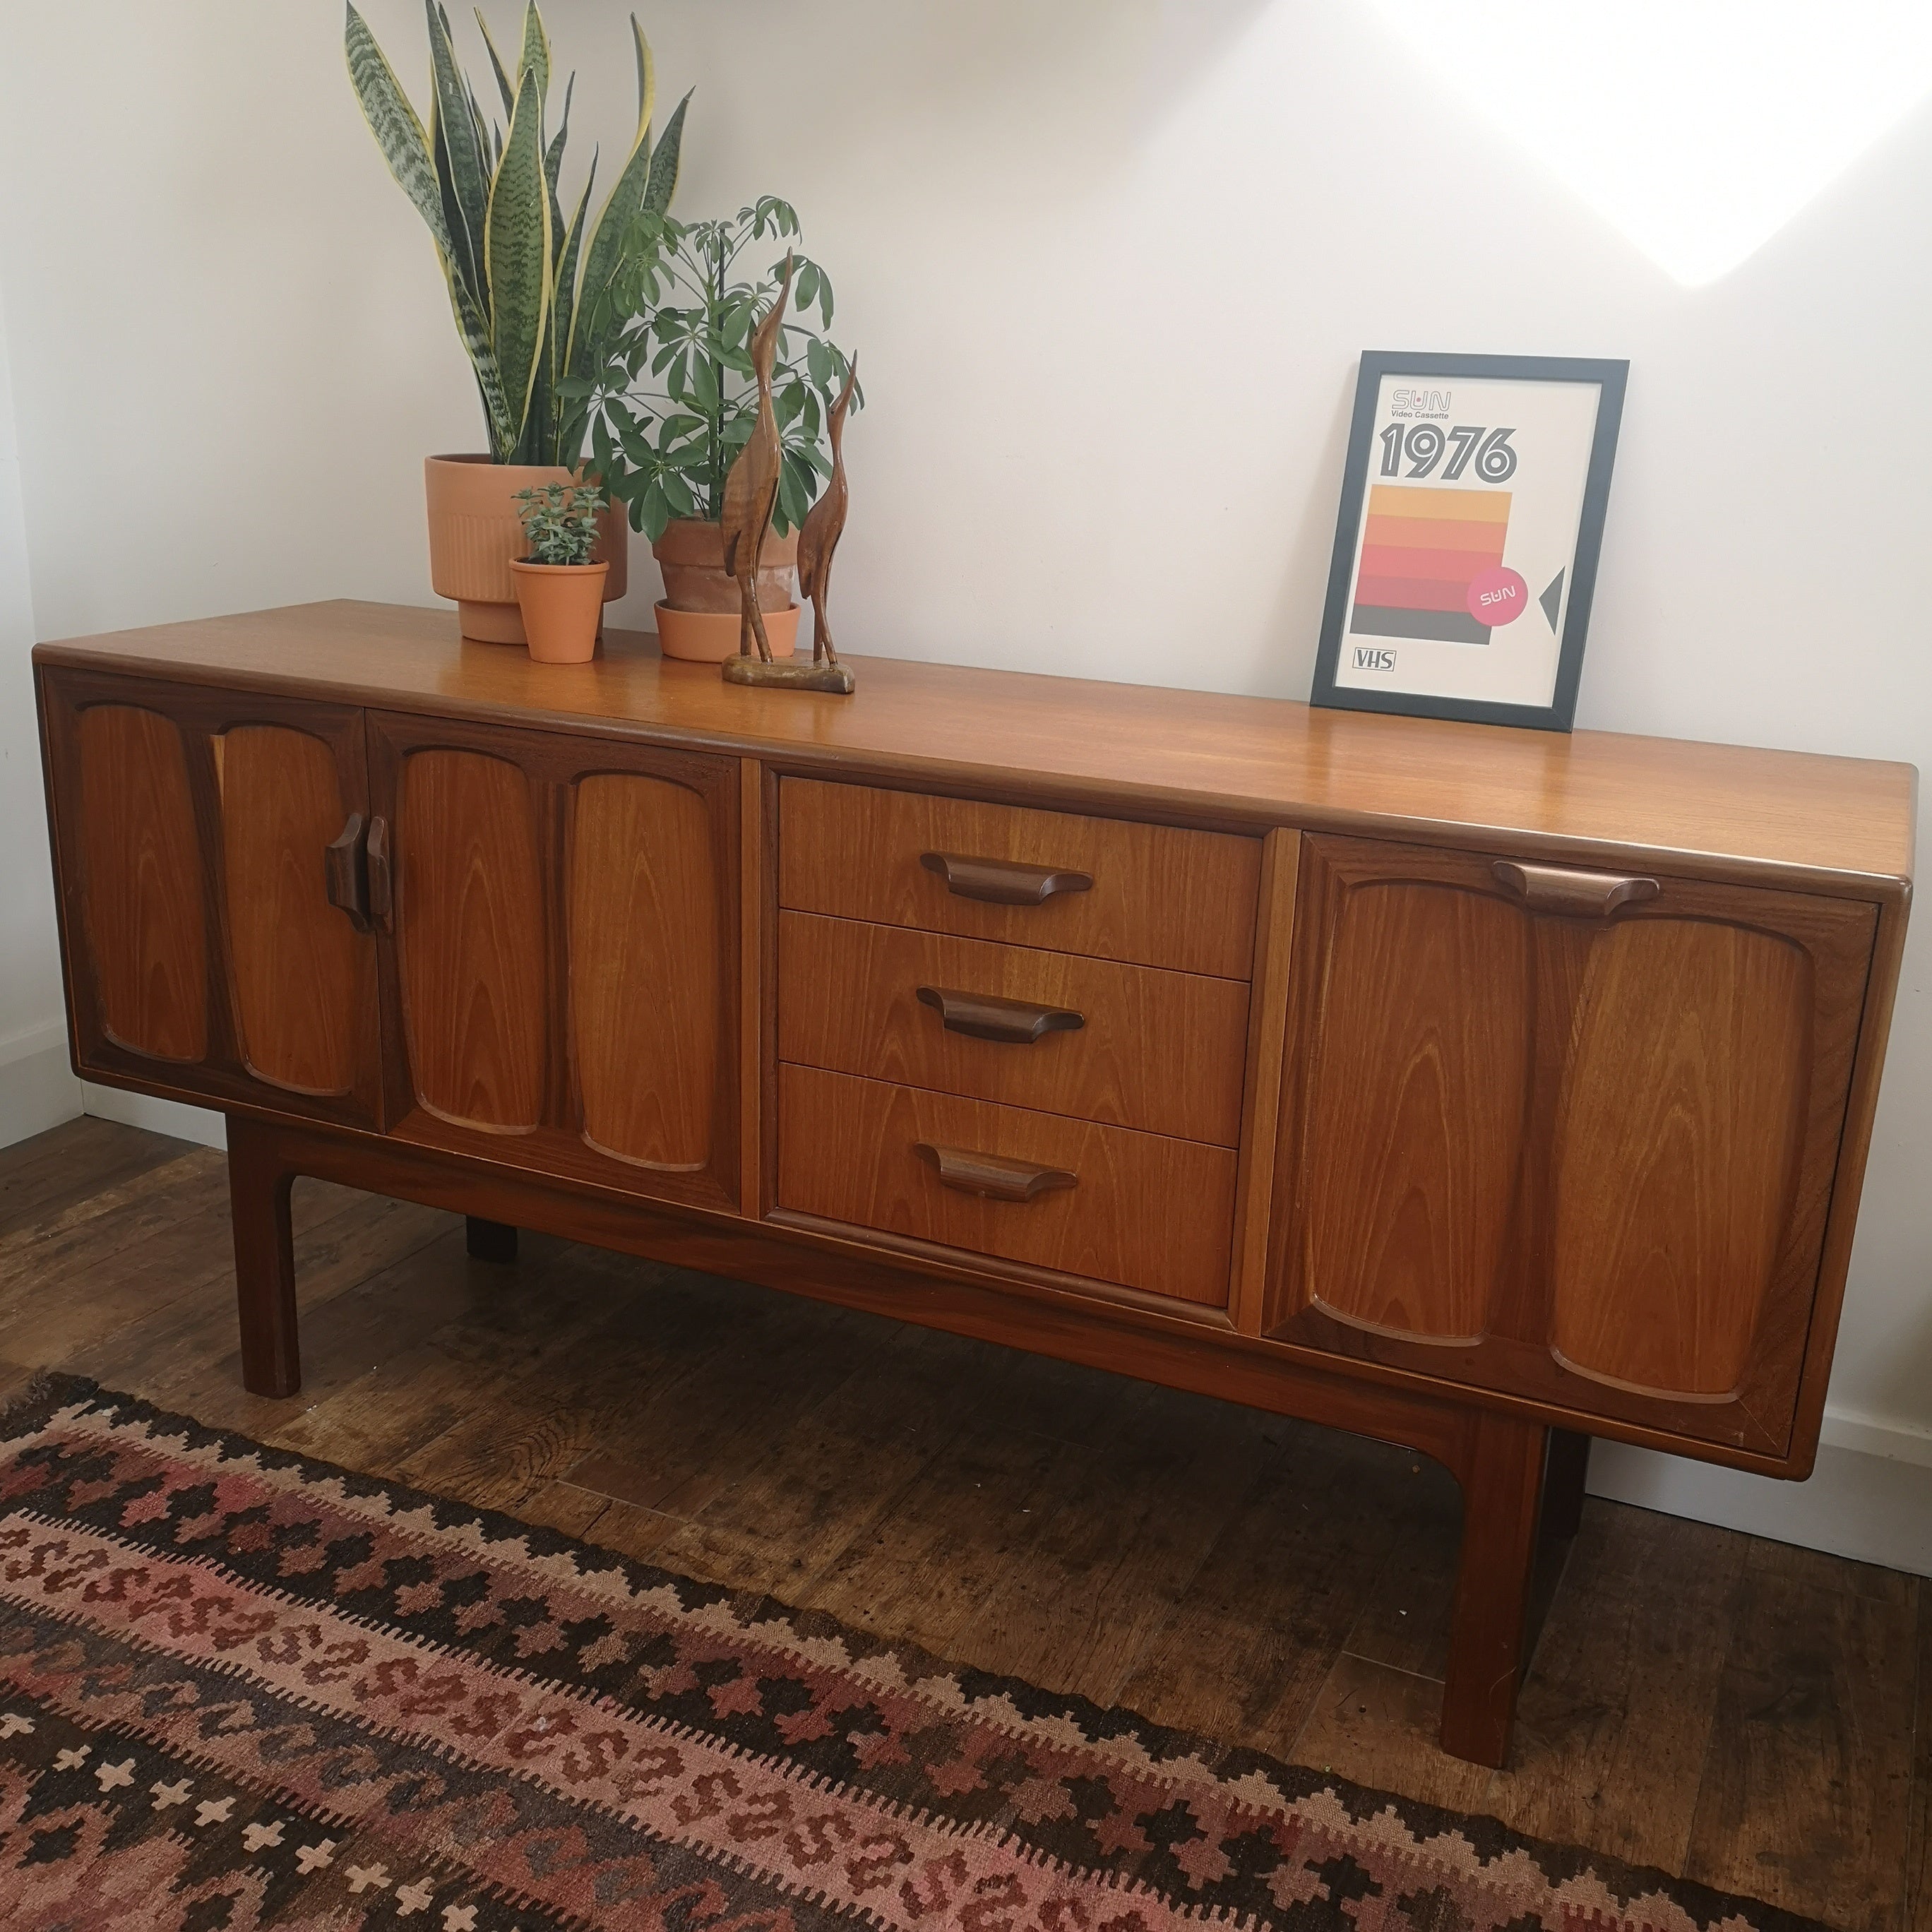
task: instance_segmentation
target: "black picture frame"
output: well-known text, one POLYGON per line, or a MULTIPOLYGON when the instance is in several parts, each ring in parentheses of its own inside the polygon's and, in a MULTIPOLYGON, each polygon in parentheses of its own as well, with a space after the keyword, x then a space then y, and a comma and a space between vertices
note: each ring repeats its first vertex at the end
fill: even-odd
POLYGON ((1628 360, 1366 351, 1360 356, 1334 551, 1310 702, 1320 706, 1569 731, 1573 725, 1629 366, 1628 360), (1383 688, 1338 685, 1336 679, 1348 622, 1382 386, 1390 376, 1595 384, 1600 394, 1586 476, 1552 695, 1546 706, 1383 688))

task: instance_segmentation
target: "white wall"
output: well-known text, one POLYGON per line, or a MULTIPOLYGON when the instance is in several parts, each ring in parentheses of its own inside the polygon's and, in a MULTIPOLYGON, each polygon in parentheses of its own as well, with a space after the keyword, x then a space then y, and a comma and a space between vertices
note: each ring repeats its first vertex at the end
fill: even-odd
MULTIPOLYGON (((1918 760, 1932 740, 1924 555, 1932 389, 1921 377, 1932 288, 1932 111, 1911 112, 1740 266, 1706 288, 1682 288, 1501 134, 1359 0, 988 0, 966 8, 928 0, 662 0, 647 9, 665 104, 696 84, 680 211, 720 210, 767 189, 794 199, 838 288, 841 338, 862 349, 871 406, 849 435, 855 506, 840 568, 844 634, 856 650, 1292 696, 1306 693, 1331 534, 1354 356, 1365 346, 1629 356, 1634 370, 1578 721, 1585 725, 1918 760)), ((478 446, 476 401, 420 224, 381 167, 343 76, 337 2, 77 0, 16 13, 0 82, 0 145, 22 190, 0 200, 0 280, 9 310, 36 628, 45 637, 343 592, 428 602, 418 472, 424 452, 478 446)), ((1932 1125, 1932 1008, 1923 926, 1910 948, 1840 1346, 1829 1441, 1922 1457, 1932 1444, 1932 1224, 1922 1181, 1932 1125)), ((574 152, 628 138, 630 76, 620 10, 586 0, 554 0, 548 14, 561 64, 580 69, 574 152)), ((427 62, 413 0, 371 0, 365 10, 410 86, 427 62)), ((38 894, 25 922, 33 1024, 57 1018, 38 894)), ((1651 1466, 1610 1456, 1604 1482, 1652 1481, 1651 1466)), ((0 658, 16 754, 17 653, 0 658)), ((626 612, 640 622, 656 591, 646 562, 626 612)))
POLYGON ((0 842, 0 1146, 38 1132, 81 1111, 81 1088, 70 1070, 61 992, 29 656, 34 635, 4 312, 0 310, 0 826, 7 829, 0 842))

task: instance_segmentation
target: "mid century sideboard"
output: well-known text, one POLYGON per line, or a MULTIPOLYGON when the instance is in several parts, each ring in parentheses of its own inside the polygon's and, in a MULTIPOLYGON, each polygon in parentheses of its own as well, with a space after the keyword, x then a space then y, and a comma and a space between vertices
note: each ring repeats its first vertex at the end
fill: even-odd
POLYGON ((1448 1750, 1492 1765, 1505 1757, 1540 1510, 1575 1509, 1588 1436, 1614 1438, 1775 1477, 1803 1478, 1814 1458, 1906 919, 1916 775, 1900 765, 1579 732, 1573 736, 1317 710, 1297 704, 869 659, 850 700, 742 689, 620 636, 588 667, 538 667, 523 652, 460 641, 442 613, 338 602, 42 646, 34 652, 74 1065, 86 1076, 226 1113, 244 1382, 272 1396, 299 1386, 289 1190, 308 1174, 750 1280, 1364 1432, 1436 1457, 1460 1480, 1466 1506, 1442 1735, 1448 1750))

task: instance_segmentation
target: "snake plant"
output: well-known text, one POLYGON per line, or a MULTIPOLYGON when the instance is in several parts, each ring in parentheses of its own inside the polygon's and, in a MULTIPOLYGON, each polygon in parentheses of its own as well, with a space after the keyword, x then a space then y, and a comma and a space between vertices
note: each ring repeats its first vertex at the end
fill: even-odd
POLYGON ((428 224, 444 274, 459 333, 475 369, 494 459, 503 464, 576 465, 592 405, 578 392, 608 362, 610 343, 644 298, 658 230, 675 188, 688 93, 653 146, 654 67, 647 40, 632 15, 640 109, 635 136, 614 187, 585 238, 596 158, 570 219, 565 220, 558 192, 574 75, 554 139, 546 135, 551 52, 538 8, 530 0, 514 76, 477 14, 508 127, 487 120, 455 56, 448 14, 436 0, 424 0, 433 68, 428 133, 355 5, 347 7, 345 51, 361 107, 392 174, 428 224))

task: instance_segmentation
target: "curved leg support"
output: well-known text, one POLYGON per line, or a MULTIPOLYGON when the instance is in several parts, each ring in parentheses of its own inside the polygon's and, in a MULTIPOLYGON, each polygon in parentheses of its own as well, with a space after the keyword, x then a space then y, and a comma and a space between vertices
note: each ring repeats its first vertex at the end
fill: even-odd
POLYGON ((1538 1546, 1548 1430, 1544 1425, 1485 1410, 1470 1415, 1458 1477, 1463 1490, 1463 1523, 1441 1734, 1443 1750, 1464 1760, 1499 1768, 1506 1762, 1522 1657, 1526 1611, 1538 1546))
POLYGON ((293 1172, 277 1151, 274 1131, 254 1120, 231 1114, 227 1123, 228 1159, 244 1386, 251 1394, 273 1397, 292 1396, 300 1388, 301 1378, 290 1208, 293 1172))

